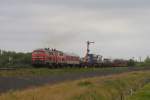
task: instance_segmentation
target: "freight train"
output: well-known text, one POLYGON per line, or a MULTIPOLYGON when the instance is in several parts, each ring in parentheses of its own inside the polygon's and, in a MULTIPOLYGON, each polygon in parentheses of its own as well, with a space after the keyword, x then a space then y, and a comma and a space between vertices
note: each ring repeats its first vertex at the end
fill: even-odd
POLYGON ((104 58, 100 55, 92 54, 88 54, 87 56, 87 60, 85 60, 85 57, 81 58, 78 56, 74 54, 65 53, 61 51, 54 49, 45 48, 43 49, 38 49, 33 51, 32 54, 32 65, 35 66, 43 66, 41 65, 52 67, 62 67, 66 66, 75 67, 118 67, 127 66, 127 62, 126 60, 122 60, 118 59, 111 61, 113 60, 107 59, 102 59, 104 58))

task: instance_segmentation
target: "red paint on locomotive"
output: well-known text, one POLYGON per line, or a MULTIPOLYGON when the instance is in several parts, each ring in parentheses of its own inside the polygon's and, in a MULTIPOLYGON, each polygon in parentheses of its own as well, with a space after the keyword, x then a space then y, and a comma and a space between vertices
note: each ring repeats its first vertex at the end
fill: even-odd
POLYGON ((43 65, 47 64, 48 65, 79 65, 80 63, 80 58, 77 56, 69 54, 64 53, 60 51, 53 49, 37 49, 39 50, 34 50, 32 53, 32 64, 35 65, 43 65))

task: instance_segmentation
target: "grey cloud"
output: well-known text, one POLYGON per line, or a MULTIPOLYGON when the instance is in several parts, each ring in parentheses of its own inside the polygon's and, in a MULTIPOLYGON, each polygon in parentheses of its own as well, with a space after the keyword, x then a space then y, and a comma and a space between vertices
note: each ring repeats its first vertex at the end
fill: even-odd
POLYGON ((33 4, 33 5, 37 4, 44 5, 50 5, 48 6, 55 5, 59 5, 59 6, 61 5, 73 7, 89 7, 104 8, 117 8, 115 7, 119 8, 117 7, 121 8, 126 7, 124 8, 140 7, 149 7, 150 1, 148 0, 123 0, 125 1, 117 0, 10 0, 12 1, 8 0, 4 0, 6 1, 0 1, 1 6, 2 5, 6 4, 4 5, 19 5, 24 4, 28 5, 33 4))
POLYGON ((44 47, 55 47, 62 50, 67 51, 71 51, 83 55, 85 52, 85 41, 89 40, 97 42, 92 47, 92 51, 103 55, 107 57, 111 56, 116 57, 120 57, 137 56, 144 55, 144 56, 149 54, 148 50, 149 34, 150 30, 148 26, 150 25, 149 16, 150 18, 150 6, 149 8, 150 1, 146 0, 126 0, 122 1, 118 0, 60 0, 14 0, 6 0, 4 1, 0 1, 0 48, 19 50, 29 51, 35 48, 44 47))

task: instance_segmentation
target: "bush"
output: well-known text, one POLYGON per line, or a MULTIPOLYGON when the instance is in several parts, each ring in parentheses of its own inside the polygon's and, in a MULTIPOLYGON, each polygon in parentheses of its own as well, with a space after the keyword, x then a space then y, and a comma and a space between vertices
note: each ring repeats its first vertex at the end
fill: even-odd
POLYGON ((4 51, 0 50, 0 67, 15 67, 19 66, 17 67, 22 66, 30 66, 31 64, 31 53, 20 53, 9 51, 4 51))

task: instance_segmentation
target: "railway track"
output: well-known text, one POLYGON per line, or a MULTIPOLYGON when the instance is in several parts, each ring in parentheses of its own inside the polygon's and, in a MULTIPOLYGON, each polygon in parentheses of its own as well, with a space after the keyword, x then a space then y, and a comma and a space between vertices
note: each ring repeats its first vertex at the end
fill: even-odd
MULTIPOLYGON (((0 77, 0 93, 3 93, 8 91, 11 90, 25 89, 26 88, 40 86, 46 84, 54 84, 59 83, 70 80, 69 81, 81 79, 86 78, 98 76, 104 76, 118 74, 126 72, 139 71, 144 70, 142 71, 146 70, 150 70, 150 67, 136 68, 138 67, 128 67, 125 71, 121 70, 117 70, 117 68, 114 68, 114 71, 107 70, 105 71, 95 71, 79 73, 68 73, 61 75, 54 75, 46 76, 42 76, 36 77, 38 76, 26 77, 0 77)), ((16 68, 12 68, 14 69, 0 69, 3 70, 16 70, 16 68)))

